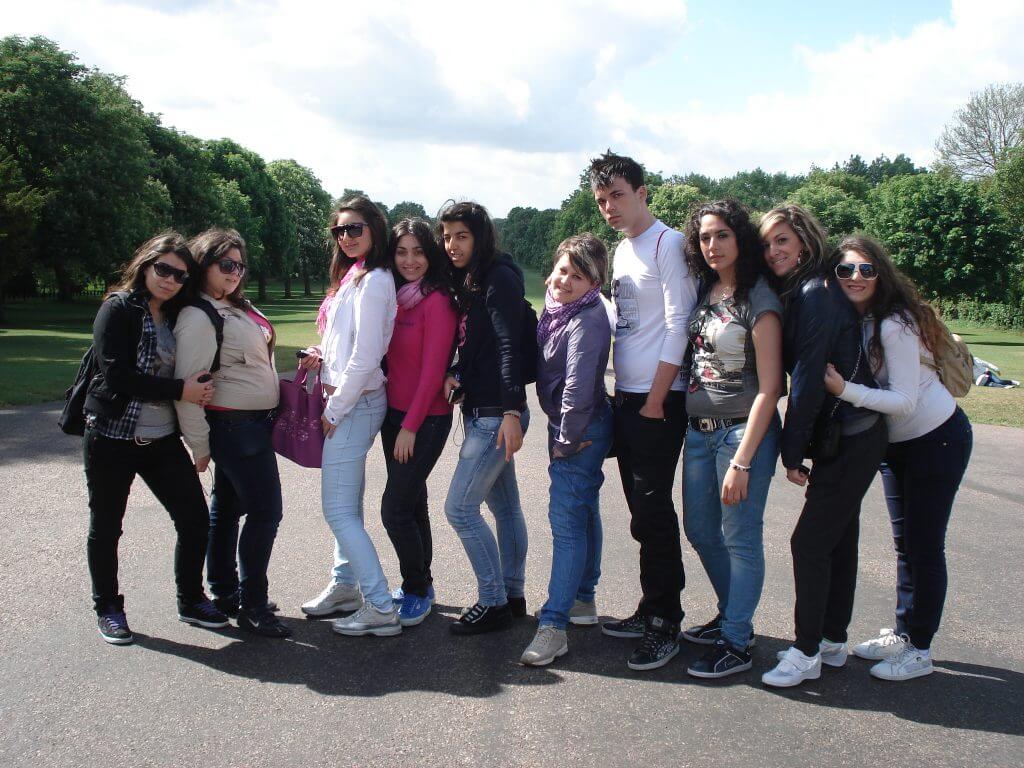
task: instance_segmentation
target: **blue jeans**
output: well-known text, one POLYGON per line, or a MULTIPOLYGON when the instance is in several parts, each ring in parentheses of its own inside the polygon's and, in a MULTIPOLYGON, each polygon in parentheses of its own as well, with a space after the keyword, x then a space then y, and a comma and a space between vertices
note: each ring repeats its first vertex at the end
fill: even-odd
POLYGON ((775 414, 753 458, 749 474, 747 499, 735 505, 722 505, 721 494, 723 481, 743 437, 746 423, 705 433, 689 427, 686 435, 683 470, 684 530, 688 540, 699 556, 718 599, 718 611, 722 619, 722 637, 735 648, 745 649, 753 632, 752 619, 760 598, 764 580, 763 521, 767 495, 779 454, 780 420, 775 414))
POLYGON ((393 605, 377 552, 364 527, 363 501, 366 457, 383 422, 387 408, 385 388, 361 395, 353 409, 340 421, 332 437, 324 441, 322 468, 322 501, 324 516, 334 535, 336 542, 333 575, 334 583, 358 585, 366 602, 383 611, 391 611, 393 605))
POLYGON ((268 586, 267 572, 283 509, 279 472, 271 438, 273 421, 271 411, 224 412, 208 411, 211 455, 214 463, 214 482, 211 496, 209 543, 207 557, 207 577, 214 596, 224 598, 239 590, 241 606, 252 611, 266 607, 268 586), (240 520, 244 515, 245 521, 239 534, 240 520))
MULTIPOLYGON (((574 600, 593 602, 600 573, 602 530, 599 507, 599 492, 604 480, 602 465, 612 441, 613 421, 610 407, 602 406, 603 411, 596 415, 588 426, 583 439, 592 443, 577 454, 563 458, 552 458, 549 465, 550 487, 549 519, 553 537, 552 561, 547 600, 540 613, 539 624, 565 629, 574 600)), ((549 457, 553 440, 558 432, 558 428, 549 425, 549 457)))
MULTIPOLYGON (((501 606, 510 598, 524 596, 525 568, 528 541, 525 520, 521 506, 515 474, 515 460, 505 462, 505 446, 497 447, 497 437, 502 417, 473 418, 463 415, 465 437, 445 503, 445 516, 462 541, 478 582, 478 601, 484 606, 501 606), (480 506, 484 500, 495 518, 497 541, 481 515, 480 506)), ((524 409, 520 418, 524 436, 529 423, 529 411, 524 409)))

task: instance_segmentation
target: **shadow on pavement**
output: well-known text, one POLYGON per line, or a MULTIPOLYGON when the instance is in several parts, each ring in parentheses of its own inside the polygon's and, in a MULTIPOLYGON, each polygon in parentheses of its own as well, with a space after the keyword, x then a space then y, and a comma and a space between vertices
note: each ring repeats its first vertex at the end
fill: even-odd
POLYGON ((465 638, 452 637, 448 629, 459 609, 439 604, 425 622, 395 638, 345 637, 333 633, 328 620, 281 618, 296 633, 288 642, 254 637, 232 627, 220 633, 235 640, 222 648, 199 647, 136 633, 137 644, 146 650, 187 659, 226 674, 267 682, 300 685, 322 694, 373 697, 404 691, 430 691, 475 698, 497 696, 506 686, 544 686, 561 684, 563 673, 573 672, 608 677, 712 688, 748 687, 807 704, 841 709, 888 712, 901 719, 939 726, 1024 736, 1024 675, 1009 670, 951 661, 936 661, 936 671, 929 677, 903 683, 889 683, 869 677, 870 663, 851 656, 844 669, 824 668, 821 679, 792 689, 767 689, 760 683, 760 674, 774 665, 775 653, 789 646, 789 640, 759 635, 752 672, 716 681, 699 680, 686 675, 686 665, 703 653, 704 648, 683 642, 679 656, 664 668, 650 672, 633 672, 624 664, 635 642, 603 636, 597 627, 569 629, 570 652, 546 668, 522 667, 517 660, 537 629, 534 619, 520 619, 510 631, 465 638))

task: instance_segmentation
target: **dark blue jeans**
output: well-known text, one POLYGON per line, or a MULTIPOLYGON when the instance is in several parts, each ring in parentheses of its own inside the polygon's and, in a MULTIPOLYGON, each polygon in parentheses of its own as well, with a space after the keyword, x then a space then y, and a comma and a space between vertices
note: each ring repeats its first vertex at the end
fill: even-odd
POLYGON ((429 516, 426 480, 433 469, 443 449, 453 422, 452 414, 427 416, 417 431, 412 456, 406 463, 399 463, 394 457, 394 447, 406 413, 389 408, 380 432, 388 476, 387 482, 381 502, 382 521, 399 559, 403 592, 426 598, 431 584, 432 540, 429 516))
POLYGON ((215 465, 213 490, 210 508, 210 532, 207 559, 207 576, 211 590, 216 597, 228 597, 239 591, 242 608, 257 610, 266 606, 268 587, 267 570, 282 513, 282 496, 276 457, 271 441, 272 411, 222 412, 208 411, 211 453, 215 465), (246 518, 239 536, 240 518, 246 518))
POLYGON ((890 444, 881 471, 897 557, 897 587, 896 632, 908 635, 914 647, 928 649, 940 623, 947 587, 947 573, 945 555, 945 538, 955 496, 967 467, 973 447, 972 427, 959 406, 949 420, 928 434, 912 440, 890 444))

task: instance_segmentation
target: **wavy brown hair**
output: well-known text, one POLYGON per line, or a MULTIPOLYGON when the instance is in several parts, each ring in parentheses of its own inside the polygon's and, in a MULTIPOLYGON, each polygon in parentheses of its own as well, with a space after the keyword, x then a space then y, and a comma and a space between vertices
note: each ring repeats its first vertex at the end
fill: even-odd
POLYGON ((736 284, 735 295, 738 300, 744 301, 760 276, 766 273, 766 266, 762 253, 758 230, 751 221, 749 211, 738 201, 731 198, 717 201, 705 203, 694 208, 685 231, 688 246, 686 257, 692 273, 699 277, 705 291, 720 279, 718 273, 709 266, 703 255, 700 240, 700 227, 703 216, 714 216, 722 219, 735 236, 739 253, 736 264, 736 284))
POLYGON ((189 279, 173 298, 162 305, 163 311, 173 315, 190 300, 189 284, 197 279, 196 263, 184 238, 178 232, 166 231, 151 238, 140 245, 129 261, 123 268, 116 282, 107 290, 104 300, 117 291, 145 291, 145 270, 166 254, 173 254, 183 261, 189 274, 189 279))
POLYGON ((874 331, 868 350, 873 369, 878 371, 884 359, 884 351, 881 339, 881 324, 884 319, 895 316, 908 325, 913 324, 926 348, 934 355, 944 334, 944 328, 934 308, 923 299, 912 280, 900 271, 883 245, 872 237, 862 234, 857 234, 843 239, 833 254, 831 261, 832 270, 842 259, 844 254, 851 251, 865 258, 875 267, 877 274, 875 292, 867 309, 873 319, 874 331))
POLYGON ((367 273, 377 268, 388 267, 389 228, 387 218, 378 206, 368 198, 362 195, 355 195, 343 200, 331 215, 328 234, 332 242, 332 256, 329 269, 330 283, 328 294, 336 292, 342 279, 355 260, 348 258, 337 242, 337 238, 330 235, 330 229, 337 224, 340 214, 346 211, 350 211, 362 217, 369 229, 371 240, 371 246, 365 258, 364 268, 352 277, 357 285, 367 273))
POLYGON ((762 216, 759 227, 759 236, 763 239, 771 228, 781 222, 788 224, 800 238, 803 248, 799 265, 789 274, 781 278, 776 278, 773 274, 769 274, 769 280, 781 299, 785 302, 803 281, 816 274, 825 274, 828 268, 829 250, 827 233, 815 215, 800 205, 788 204, 773 209, 762 216))
MULTIPOLYGON (((194 290, 200 290, 205 287, 206 275, 210 269, 217 268, 216 264, 234 248, 240 252, 241 261, 248 266, 246 244, 239 232, 233 229, 211 228, 197 235, 189 241, 189 247, 196 261, 200 279, 194 290)), ((247 310, 251 306, 244 294, 248 268, 235 290, 225 296, 224 300, 236 307, 247 310)))

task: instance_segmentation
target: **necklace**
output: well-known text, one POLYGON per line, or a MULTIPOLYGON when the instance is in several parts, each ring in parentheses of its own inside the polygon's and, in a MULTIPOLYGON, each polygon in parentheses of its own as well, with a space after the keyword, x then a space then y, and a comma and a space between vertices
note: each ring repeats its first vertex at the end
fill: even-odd
POLYGON ((714 304, 720 303, 732 297, 735 291, 735 286, 724 287, 719 284, 712 293, 711 298, 714 304))

